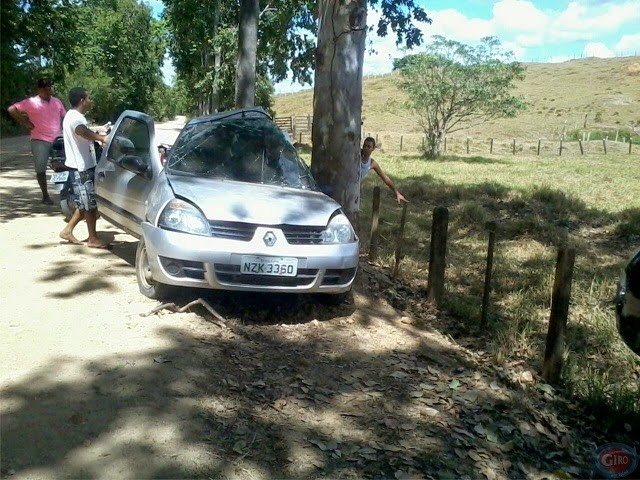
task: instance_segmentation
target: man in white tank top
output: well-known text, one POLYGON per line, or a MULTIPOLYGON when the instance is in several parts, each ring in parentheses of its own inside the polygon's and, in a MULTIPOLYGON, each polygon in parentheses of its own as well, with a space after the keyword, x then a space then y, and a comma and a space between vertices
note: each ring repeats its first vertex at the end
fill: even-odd
POLYGON ((361 183, 372 168, 387 186, 392 190, 398 202, 409 202, 396 188, 391 180, 383 171, 380 166, 371 156, 372 153, 376 146, 375 138, 367 137, 364 141, 361 151, 360 176, 360 181, 361 183))

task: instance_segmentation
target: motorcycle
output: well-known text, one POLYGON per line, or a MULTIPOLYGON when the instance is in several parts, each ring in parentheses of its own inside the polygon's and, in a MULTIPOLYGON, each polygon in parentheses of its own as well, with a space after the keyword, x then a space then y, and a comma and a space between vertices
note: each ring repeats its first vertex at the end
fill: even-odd
MULTIPOLYGON (((69 177, 69 172, 75 170, 65 165, 66 156, 64 146, 64 137, 61 135, 55 138, 53 143, 49 160, 49 166, 53 172, 49 180, 53 189, 59 191, 60 201, 60 209, 66 221, 69 221, 76 207, 71 198, 72 190, 72 186, 69 177)), ((102 145, 98 142, 94 142, 94 147, 97 161, 100 159, 102 152, 102 145)), ((109 133, 111 128, 111 122, 99 127, 99 130, 109 133)))

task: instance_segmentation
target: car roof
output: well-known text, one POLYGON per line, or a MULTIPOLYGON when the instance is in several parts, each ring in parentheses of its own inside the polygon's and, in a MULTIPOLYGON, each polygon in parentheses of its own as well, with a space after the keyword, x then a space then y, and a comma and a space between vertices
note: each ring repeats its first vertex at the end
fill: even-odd
POLYGON ((216 121, 235 118, 241 118, 246 117, 251 118, 262 117, 271 118, 262 107, 253 107, 251 108, 240 109, 236 110, 223 112, 219 112, 209 115, 197 117, 189 121, 186 125, 193 125, 198 123, 216 121))

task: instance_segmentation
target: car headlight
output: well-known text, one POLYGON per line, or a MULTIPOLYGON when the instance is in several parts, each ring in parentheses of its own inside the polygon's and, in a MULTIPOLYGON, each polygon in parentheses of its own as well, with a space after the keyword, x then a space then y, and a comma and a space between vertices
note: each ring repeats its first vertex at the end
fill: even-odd
POLYGON ((322 233, 322 243, 329 244, 340 244, 353 242, 355 238, 355 233, 347 217, 343 214, 339 214, 331 219, 326 229, 322 233))
POLYGON ((168 203, 161 213, 158 223, 159 227, 164 229, 199 235, 210 236, 210 227, 208 222, 204 215, 193 205, 180 199, 174 199, 168 203))

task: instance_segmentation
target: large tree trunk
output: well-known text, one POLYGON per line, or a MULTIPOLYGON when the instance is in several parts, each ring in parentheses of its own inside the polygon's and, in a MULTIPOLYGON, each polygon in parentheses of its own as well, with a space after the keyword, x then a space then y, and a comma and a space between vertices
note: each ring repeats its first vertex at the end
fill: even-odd
POLYGON ((240 5, 240 14, 238 48, 236 89, 235 100, 236 108, 246 108, 255 106, 256 76, 257 34, 258 30, 259 12, 259 0, 241 0, 240 5))
MULTIPOLYGON (((218 112, 220 104, 219 97, 219 87, 220 83, 219 74, 221 65, 220 58, 220 48, 216 46, 213 53, 214 57, 214 67, 213 80, 211 90, 211 97, 210 106, 211 113, 218 112)), ((213 37, 217 42, 217 36, 219 35, 220 15, 220 1, 218 0, 214 2, 213 11, 213 23, 212 25, 213 37)))
POLYGON ((362 103, 362 75, 366 30, 366 0, 319 0, 319 25, 314 88, 314 118, 312 130, 313 145, 311 166, 314 176, 322 190, 341 204, 346 214, 357 228, 360 196, 359 171, 362 103))

